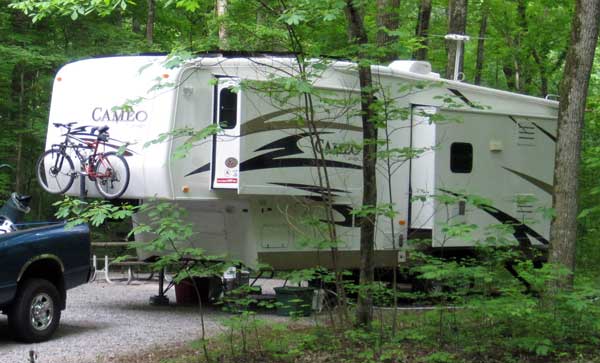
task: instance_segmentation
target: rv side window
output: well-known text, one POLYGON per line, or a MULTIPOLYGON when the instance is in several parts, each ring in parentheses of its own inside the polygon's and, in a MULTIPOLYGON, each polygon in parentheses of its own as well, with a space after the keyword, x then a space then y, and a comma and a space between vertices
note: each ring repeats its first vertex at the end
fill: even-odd
POLYGON ((472 171, 473 161, 473 146, 469 143, 462 143, 452 143, 450 153, 450 168, 453 173, 469 173, 472 171))
POLYGON ((237 119, 237 94, 233 92, 230 88, 223 88, 220 92, 219 126, 223 129, 232 129, 236 127, 237 119))

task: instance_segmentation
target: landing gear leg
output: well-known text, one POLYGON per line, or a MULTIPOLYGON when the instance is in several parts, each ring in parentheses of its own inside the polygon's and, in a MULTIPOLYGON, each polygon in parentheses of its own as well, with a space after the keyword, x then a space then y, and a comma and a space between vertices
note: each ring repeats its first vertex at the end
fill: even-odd
POLYGON ((165 269, 164 268, 160 270, 159 275, 159 288, 158 295, 150 297, 149 301, 151 305, 160 306, 164 306, 169 305, 169 301, 168 297, 164 294, 165 269))

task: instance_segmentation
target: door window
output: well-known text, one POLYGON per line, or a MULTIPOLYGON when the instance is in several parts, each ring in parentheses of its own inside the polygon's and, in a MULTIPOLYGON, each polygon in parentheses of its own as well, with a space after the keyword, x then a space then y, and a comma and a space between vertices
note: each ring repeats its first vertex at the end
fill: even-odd
POLYGON ((231 88, 223 88, 220 92, 220 101, 219 120, 218 120, 220 128, 227 130, 235 128, 237 123, 237 94, 233 92, 231 88))

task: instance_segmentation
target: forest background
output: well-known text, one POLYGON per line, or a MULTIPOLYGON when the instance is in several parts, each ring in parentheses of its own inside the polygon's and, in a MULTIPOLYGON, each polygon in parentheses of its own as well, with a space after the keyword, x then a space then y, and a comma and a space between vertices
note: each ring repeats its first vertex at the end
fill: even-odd
MULTIPOLYGON (((230 0, 223 12, 224 1, 184 0, 157 2, 94 1, 85 3, 76 1, 16 2, 19 10, 9 6, 12 2, 3 0, 0 10, 0 120, 4 132, 0 139, 0 164, 11 165, 0 169, 0 200, 13 191, 33 195, 31 220, 46 220, 54 218, 52 203, 58 199, 45 193, 37 186, 34 173, 36 158, 43 150, 47 125, 51 88, 55 73, 64 64, 75 60, 106 55, 153 53, 199 54, 220 49, 251 52, 290 52, 298 49, 290 49, 282 34, 286 24, 295 26, 307 56, 345 57, 353 44, 348 40, 346 20, 339 10, 340 1, 322 1, 300 0, 287 4, 288 11, 275 18, 265 10, 271 1, 252 1, 230 0), (36 14, 34 21, 25 13, 36 14)), ((452 71, 448 61, 453 48, 443 38, 454 27, 451 14, 457 7, 463 10, 467 34, 473 38, 465 45, 463 68, 465 82, 541 97, 558 94, 568 49, 575 2, 564 0, 480 0, 476 1, 418 0, 363 1, 364 23, 370 39, 387 38, 387 48, 371 47, 372 57, 380 59, 420 59, 429 61, 434 71, 448 78, 452 71), (393 29, 382 30, 382 21, 394 24, 393 29), (388 20, 381 20, 382 12, 388 20)), ((582 163, 579 177, 580 191, 579 239, 577 245, 577 275, 591 279, 598 277, 600 230, 597 223, 600 187, 597 181, 600 170, 600 63, 596 60, 592 72, 583 139, 582 163)), ((103 235, 108 241, 123 232, 118 226, 103 235)), ((531 343, 534 352, 545 344, 531 343)))
MULTIPOLYGON (((56 72, 65 63, 97 56, 179 52, 198 54, 224 48, 237 51, 256 52, 290 52, 289 45, 283 40, 278 22, 297 25, 305 44, 306 55, 342 57, 347 54, 349 45, 344 17, 336 13, 335 2, 322 2, 318 11, 320 18, 307 13, 311 0, 300 1, 279 19, 270 19, 259 1, 230 1, 227 12, 219 15, 214 0, 187 0, 160 2, 149 0, 145 2, 106 2, 91 2, 89 7, 66 1, 45 2, 43 7, 31 9, 42 15, 34 21, 22 11, 9 7, 10 1, 3 1, 0 10, 0 120, 4 131, 0 139, 0 164, 8 164, 12 168, 0 168, 0 198, 15 190, 34 196, 31 220, 51 219, 54 213, 50 202, 56 199, 41 190, 36 184, 34 173, 36 158, 44 149, 52 82, 56 72), (223 30, 227 29, 228 44, 220 44, 223 30)), ((567 0, 479 0, 470 2, 456 1, 465 5, 466 33, 473 38, 465 45, 464 64, 465 82, 541 97, 558 95, 568 48, 574 3, 567 0)), ((446 76, 448 64, 448 49, 453 50, 444 39, 449 30, 448 0, 404 0, 379 2, 393 7, 389 11, 398 29, 383 32, 379 26, 378 9, 374 1, 365 3, 365 26, 371 39, 386 36, 392 39, 384 53, 372 46, 373 58, 404 59, 422 59, 430 62, 434 71, 446 76)), ((593 245, 599 232, 595 225, 599 189, 596 181, 600 171, 600 162, 598 158, 600 125, 600 64, 596 61, 592 72, 583 140, 582 167, 580 175, 580 210, 585 211, 579 219, 580 239, 578 245, 578 265, 594 268, 600 253, 593 245)))

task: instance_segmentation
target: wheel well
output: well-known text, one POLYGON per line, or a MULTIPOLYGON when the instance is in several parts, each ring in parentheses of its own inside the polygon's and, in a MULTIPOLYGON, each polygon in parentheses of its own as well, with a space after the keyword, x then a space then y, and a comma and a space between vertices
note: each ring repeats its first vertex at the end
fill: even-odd
POLYGON ((19 280, 19 285, 28 279, 33 278, 37 278, 44 279, 52 283, 58 289, 61 299, 61 310, 64 310, 66 306, 66 292, 62 268, 58 261, 49 258, 45 258, 36 261, 30 264, 22 274, 19 280))

